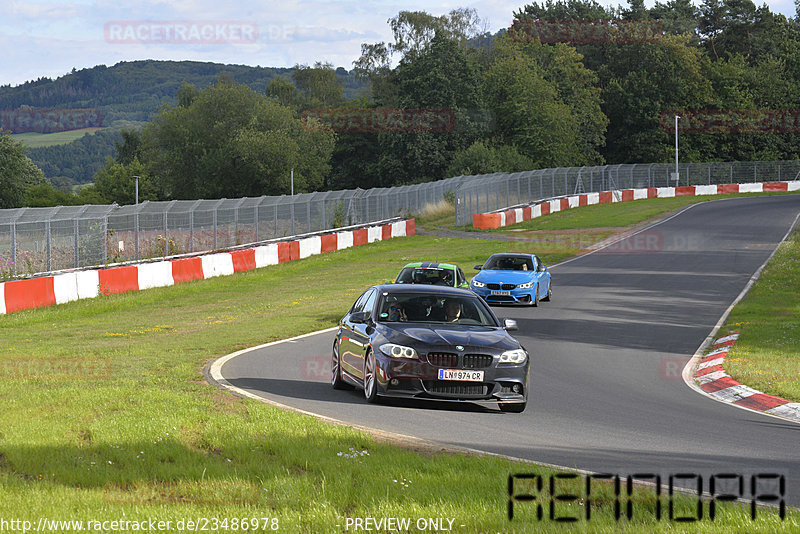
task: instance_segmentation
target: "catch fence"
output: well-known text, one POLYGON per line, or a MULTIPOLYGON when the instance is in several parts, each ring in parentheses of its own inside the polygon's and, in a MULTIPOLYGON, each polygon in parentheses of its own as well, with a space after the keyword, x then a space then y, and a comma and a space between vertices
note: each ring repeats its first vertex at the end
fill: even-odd
POLYGON ((456 191, 456 225, 471 225, 473 214, 489 212, 548 198, 592 192, 651 187, 660 187, 796 180, 800 175, 800 161, 688 163, 679 165, 679 172, 675 180, 675 165, 661 163, 608 165, 604 166, 543 169, 513 173, 498 173, 468 177, 456 191))

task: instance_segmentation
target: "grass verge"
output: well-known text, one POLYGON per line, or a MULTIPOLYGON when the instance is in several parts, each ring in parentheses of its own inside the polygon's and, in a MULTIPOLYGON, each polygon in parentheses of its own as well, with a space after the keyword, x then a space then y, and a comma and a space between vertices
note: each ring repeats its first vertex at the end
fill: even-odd
MULTIPOLYGON (((548 482, 552 469, 500 459, 395 447, 351 428, 330 426, 315 419, 229 395, 205 383, 200 370, 208 359, 246 347, 332 326, 367 285, 393 277, 401 266, 414 259, 447 260, 467 266, 479 263, 498 248, 497 242, 420 236, 369 245, 231 276, 0 316, 0 518, 90 521, 147 520, 170 521, 175 532, 179 521, 217 522, 218 530, 244 530, 241 519, 248 519, 248 530, 296 532, 348 532, 346 518, 411 518, 416 532, 419 518, 452 518, 454 532, 562 532, 565 523, 548 520, 548 482), (543 478, 544 519, 540 522, 531 503, 518 503, 514 521, 507 519, 507 478, 523 471, 543 478)), ((762 511, 753 522, 746 507, 725 505, 711 523, 706 503, 704 521, 680 524, 667 520, 667 495, 661 494, 662 519, 655 520, 656 500, 651 489, 634 491, 634 519, 614 519, 614 488, 599 485, 590 506, 585 499, 556 503, 559 515, 579 517, 578 529, 590 532, 673 532, 678 526, 694 532, 737 531, 760 532, 797 531, 800 519, 794 510, 781 522, 774 511, 762 511), (593 513, 590 521, 585 520, 587 506, 593 513)), ((688 517, 697 510, 693 499, 677 496, 675 514, 688 517)), ((567 256, 562 252, 538 252, 550 264, 567 256)), ((583 495, 580 484, 564 491, 583 495)), ((626 497, 620 497, 624 516, 626 497)))
POLYGON ((726 323, 720 331, 720 335, 739 330, 740 336, 724 361, 724 369, 738 381, 760 391, 800 403, 800 233, 797 229, 779 248, 762 273, 761 277, 748 294, 732 311, 726 323))

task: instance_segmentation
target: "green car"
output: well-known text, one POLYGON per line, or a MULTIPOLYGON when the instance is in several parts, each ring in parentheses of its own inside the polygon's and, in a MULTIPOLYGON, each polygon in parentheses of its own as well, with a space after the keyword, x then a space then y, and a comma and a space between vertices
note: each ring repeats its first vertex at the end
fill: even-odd
POLYGON ((456 265, 445 263, 423 262, 408 263, 400 272, 395 281, 396 284, 420 284, 437 285, 469 289, 469 285, 462 270, 456 265))

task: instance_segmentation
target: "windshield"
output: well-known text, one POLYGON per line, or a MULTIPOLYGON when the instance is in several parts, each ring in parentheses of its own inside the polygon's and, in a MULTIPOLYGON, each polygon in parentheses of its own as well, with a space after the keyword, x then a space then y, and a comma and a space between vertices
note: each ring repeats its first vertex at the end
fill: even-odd
POLYGON ((497 270, 522 270, 529 271, 533 270, 533 263, 530 257, 524 256, 491 256, 482 269, 497 270))
POLYGON ((400 273, 397 278, 396 283, 404 284, 424 284, 450 286, 454 286, 454 273, 452 269, 434 268, 406 267, 400 273))
POLYGON ((456 295, 435 295, 416 293, 393 293, 382 295, 377 322, 412 322, 435 323, 449 323, 465 325, 478 325, 494 327, 498 325, 493 315, 477 297, 456 295))

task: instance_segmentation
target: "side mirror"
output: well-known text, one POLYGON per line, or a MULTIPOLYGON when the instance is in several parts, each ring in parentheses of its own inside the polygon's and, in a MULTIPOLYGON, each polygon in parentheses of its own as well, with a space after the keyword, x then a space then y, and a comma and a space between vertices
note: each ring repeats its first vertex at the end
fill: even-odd
POLYGON ((545 265, 541 264, 538 267, 537 271, 540 272, 545 272, 547 269, 545 265))
POLYGON ((465 283, 467 282, 463 283, 458 287, 465 289, 469 289, 470 287, 469 283, 465 283))
POLYGON ((517 323, 514 319, 510 319, 506 318, 507 319, 503 319, 503 328, 507 331, 517 331, 518 327, 517 323))
POLYGON ((475 265, 474 268, 476 270, 480 270, 482 269, 482 265, 478 264, 480 265, 475 265))
POLYGON ((366 323, 369 317, 369 312, 363 311, 359 311, 351 314, 349 318, 350 322, 358 324, 362 324, 366 323))

